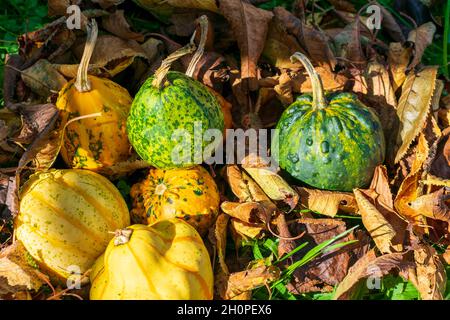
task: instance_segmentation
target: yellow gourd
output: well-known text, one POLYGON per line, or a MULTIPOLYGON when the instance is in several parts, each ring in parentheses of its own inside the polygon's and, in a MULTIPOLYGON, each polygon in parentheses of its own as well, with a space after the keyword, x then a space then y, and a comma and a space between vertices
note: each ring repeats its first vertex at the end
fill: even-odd
POLYGON ((126 132, 126 121, 132 101, 131 97, 126 89, 108 79, 98 77, 87 74, 89 63, 95 44, 97 36, 97 26, 94 19, 92 24, 88 24, 88 37, 83 55, 78 71, 77 78, 70 81, 62 88, 57 99, 56 106, 60 111, 62 122, 66 123, 73 118, 87 116, 98 113, 98 116, 85 118, 69 123, 65 131, 64 141, 61 150, 61 154, 67 165, 73 168, 98 169, 105 166, 110 166, 119 162, 126 161, 129 156, 130 146, 126 132))
POLYGON ((133 209, 131 213, 136 221, 152 224, 157 221, 176 217, 184 220, 196 228, 200 234, 205 234, 217 215, 219 209, 220 197, 216 183, 207 170, 200 166, 196 166, 189 169, 173 169, 169 170, 151 169, 146 179, 140 183, 134 185, 131 190, 130 194, 134 200, 133 209))
POLYGON ((213 274, 209 255, 200 236, 193 227, 177 218, 158 222, 150 226, 140 225, 134 225, 122 230, 116 231, 116 236, 111 240, 105 253, 96 262, 91 273, 91 282, 90 299, 95 300, 209 300, 213 298, 213 274))
POLYGON ((86 272, 104 251, 115 230, 128 226, 130 222, 128 208, 120 193, 111 182, 99 174, 86 170, 53 170, 46 172, 36 173, 25 183, 21 191, 20 211, 15 221, 16 238, 22 242, 29 253, 43 268, 62 278, 68 278, 71 271, 86 272))

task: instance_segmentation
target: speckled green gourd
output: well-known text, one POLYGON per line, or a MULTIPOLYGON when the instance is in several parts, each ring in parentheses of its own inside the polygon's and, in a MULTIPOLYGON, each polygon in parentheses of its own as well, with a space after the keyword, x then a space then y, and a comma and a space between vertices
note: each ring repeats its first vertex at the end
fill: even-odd
MULTIPOLYGON (((381 124, 376 114, 370 109, 362 104, 353 93, 334 93, 324 97, 320 80, 314 82, 314 77, 319 75, 310 74, 314 86, 321 86, 316 94, 323 96, 316 98, 309 94, 302 95, 291 105, 286 109, 277 125, 271 148, 274 159, 278 161, 280 167, 296 178, 314 187, 322 189, 344 191, 351 191, 355 188, 367 186, 373 175, 375 167, 384 161, 385 149, 385 142, 381 124)), ((308 72, 315 72, 311 64, 311 68, 308 72)))
MULTIPOLYGON (((224 128, 224 119, 219 102, 204 85, 180 72, 169 71, 161 88, 155 87, 152 83, 155 77, 150 77, 142 86, 134 99, 127 122, 127 132, 130 141, 139 156, 150 164, 160 169, 167 169, 185 167, 189 167, 195 164, 197 154, 194 142, 194 123, 201 124, 196 131, 201 137, 207 129, 218 129, 221 133, 224 128), (181 129, 188 133, 190 149, 190 161, 174 161, 172 155, 174 148, 179 148, 182 138, 174 138, 174 132, 181 129)), ((201 151, 211 143, 208 141, 203 141, 201 151)))

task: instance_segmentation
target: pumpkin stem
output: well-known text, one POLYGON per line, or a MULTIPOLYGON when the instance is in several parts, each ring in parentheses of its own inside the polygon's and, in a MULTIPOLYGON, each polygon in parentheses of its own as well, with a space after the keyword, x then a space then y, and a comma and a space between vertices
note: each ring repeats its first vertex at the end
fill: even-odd
POLYGON ((172 63, 182 57, 195 51, 196 47, 195 44, 189 43, 189 44, 170 54, 167 58, 163 60, 161 65, 155 73, 154 78, 152 85, 157 88, 162 88, 166 80, 167 74, 171 67, 172 63))
POLYGON ((90 23, 87 24, 87 37, 82 58, 78 69, 77 76, 75 84, 75 88, 80 92, 87 92, 91 90, 91 85, 88 78, 88 71, 89 63, 93 53, 95 46, 98 34, 98 27, 95 19, 92 19, 90 23))
POLYGON ((155 194, 158 195, 163 195, 167 189, 167 186, 163 183, 161 183, 157 185, 155 189, 155 194))
MULTIPOLYGON (((198 20, 198 22, 200 26, 201 32, 201 36, 198 48, 193 57, 187 69, 186 74, 188 76, 192 78, 197 65, 204 53, 204 50, 208 34, 208 20, 206 15, 202 15, 198 20)), ((191 41, 193 41, 196 33, 195 32, 191 41)))
POLYGON ((327 103, 324 94, 323 84, 319 75, 315 70, 310 60, 303 54, 299 52, 295 52, 290 58, 293 63, 297 61, 301 62, 305 68, 310 78, 312 84, 313 96, 313 104, 314 108, 318 109, 322 109, 326 107, 327 103))
POLYGON ((114 232, 115 236, 114 237, 114 245, 117 246, 122 245, 128 243, 133 232, 133 230, 131 229, 125 228, 127 229, 119 229, 114 232))

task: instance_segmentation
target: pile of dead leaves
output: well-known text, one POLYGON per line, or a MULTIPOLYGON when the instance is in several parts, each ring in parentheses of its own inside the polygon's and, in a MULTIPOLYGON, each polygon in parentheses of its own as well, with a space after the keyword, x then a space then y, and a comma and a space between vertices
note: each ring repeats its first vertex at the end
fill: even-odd
MULTIPOLYGON (((238 128, 273 128, 284 110, 298 94, 311 91, 311 85, 304 68, 288 59, 297 51, 303 52, 313 61, 326 89, 352 91, 378 114, 382 122, 388 147, 386 164, 377 168, 369 188, 347 193, 309 189, 262 166, 234 165, 213 167, 222 197, 221 212, 207 239, 214 257, 216 297, 220 299, 250 299, 254 288, 269 286, 280 279, 287 269, 311 248, 344 233, 337 243, 351 243, 322 253, 310 262, 295 269, 285 287, 292 294, 334 291, 334 299, 351 299, 365 279, 379 278, 388 274, 400 275, 415 285, 422 299, 443 299, 447 283, 445 267, 450 261, 450 218, 449 202, 450 172, 450 96, 442 94, 450 89, 450 83, 438 75, 438 67, 422 65, 422 56, 436 35, 438 26, 432 21, 416 19, 417 26, 410 28, 400 23, 382 6, 382 27, 380 31, 367 29, 364 8, 358 11, 349 1, 327 1, 333 6, 326 10, 311 1, 296 0, 290 10, 280 6, 267 11, 257 6, 267 1, 225 0, 167 1, 160 5, 148 3, 149 13, 130 3, 114 0, 49 0, 49 12, 56 19, 45 28, 19 36, 20 52, 5 59, 4 106, 0 112, 0 234, 4 249, 0 252, 0 298, 54 299, 69 295, 86 297, 86 289, 73 291, 53 286, 14 241, 12 221, 19 209, 17 190, 30 172, 63 166, 58 159, 62 128, 58 127, 58 113, 54 105, 58 92, 67 81, 75 76, 85 40, 85 24, 88 19, 96 17, 101 29, 90 66, 90 73, 112 78, 134 94, 165 57, 187 43, 201 15, 207 15, 210 26, 204 55, 194 71, 194 77, 216 91, 233 116, 228 125, 238 128), (282 262, 275 264, 240 254, 243 242, 269 237, 278 238, 277 256, 282 262), (66 7, 71 4, 80 4, 82 12, 82 30, 69 30, 66 26, 66 7), (139 19, 154 22, 158 30, 131 27, 133 18, 138 13, 139 19), (360 217, 363 224, 352 230, 342 215, 360 217), (308 246, 290 255, 291 251, 307 242, 308 246), (229 247, 231 239, 235 249, 229 247)), ((131 184, 135 176, 144 176, 146 164, 134 158, 102 172, 113 180, 119 177, 131 184)), ((184 72, 191 58, 187 55, 174 68, 184 72)), ((407 1, 396 1, 400 6, 407 1)))

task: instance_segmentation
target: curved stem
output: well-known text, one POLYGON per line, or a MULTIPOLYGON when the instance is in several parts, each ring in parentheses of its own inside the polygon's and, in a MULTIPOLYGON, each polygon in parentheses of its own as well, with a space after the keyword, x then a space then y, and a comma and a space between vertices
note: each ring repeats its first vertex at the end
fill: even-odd
POLYGON ((294 64, 297 61, 301 62, 305 68, 310 78, 312 84, 313 98, 313 102, 314 108, 318 109, 322 109, 326 107, 327 103, 324 94, 323 84, 319 75, 315 70, 312 64, 308 58, 304 54, 297 52, 291 56, 291 60, 294 64))
MULTIPOLYGON (((198 48, 193 57, 187 69, 186 74, 188 76, 192 78, 197 65, 204 53, 204 50, 208 34, 208 20, 206 15, 202 15, 198 20, 198 22, 200 26, 201 32, 201 36, 198 48)), ((195 37, 195 32, 194 35, 195 37)))
POLYGON ((91 85, 88 78, 88 71, 89 63, 93 53, 95 46, 98 34, 98 27, 95 19, 92 19, 90 23, 87 24, 87 38, 82 58, 78 69, 77 76, 75 84, 75 88, 80 92, 87 92, 91 90, 91 85))
POLYGON ((155 73, 154 75, 154 79, 152 83, 153 87, 161 88, 165 82, 167 74, 170 69, 173 62, 186 55, 194 52, 196 48, 195 44, 190 43, 169 55, 166 59, 163 60, 161 65, 155 73))

